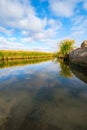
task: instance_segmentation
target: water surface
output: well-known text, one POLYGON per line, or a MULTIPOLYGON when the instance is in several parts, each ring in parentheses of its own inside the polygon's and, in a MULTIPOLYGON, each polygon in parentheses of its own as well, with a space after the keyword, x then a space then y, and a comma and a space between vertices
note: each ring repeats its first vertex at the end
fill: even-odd
POLYGON ((6 68, 6 66, 7 62, 6 64, 2 63, 0 68, 0 130, 87 130, 87 79, 86 74, 83 73, 87 70, 81 69, 76 69, 75 67, 71 67, 67 64, 62 61, 46 61, 41 63, 33 64, 24 64, 19 66, 15 66, 12 64, 7 66, 9 68, 6 68), (82 78, 80 78, 84 76, 85 80, 82 78))

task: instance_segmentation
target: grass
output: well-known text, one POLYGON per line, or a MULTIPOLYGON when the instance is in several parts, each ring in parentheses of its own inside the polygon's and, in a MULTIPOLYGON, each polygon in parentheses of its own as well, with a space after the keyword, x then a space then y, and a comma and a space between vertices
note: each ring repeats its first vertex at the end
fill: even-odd
POLYGON ((39 52, 25 51, 18 51, 14 50, 16 51, 10 50, 0 50, 0 60, 6 60, 19 59, 30 59, 35 58, 35 59, 39 58, 52 57, 53 55, 53 53, 47 52, 39 52))

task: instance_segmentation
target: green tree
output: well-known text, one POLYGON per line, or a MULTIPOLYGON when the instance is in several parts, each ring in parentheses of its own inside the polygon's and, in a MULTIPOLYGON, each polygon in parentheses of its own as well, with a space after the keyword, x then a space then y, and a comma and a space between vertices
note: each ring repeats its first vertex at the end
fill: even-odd
POLYGON ((70 51, 74 49, 74 46, 73 46, 75 42, 74 40, 64 39, 66 40, 61 41, 59 44, 59 49, 58 54, 63 56, 64 57, 69 54, 70 51))

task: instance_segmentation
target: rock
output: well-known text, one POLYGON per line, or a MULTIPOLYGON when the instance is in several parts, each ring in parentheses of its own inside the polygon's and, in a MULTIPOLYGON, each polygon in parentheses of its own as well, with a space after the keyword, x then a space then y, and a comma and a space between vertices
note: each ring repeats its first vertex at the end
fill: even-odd
POLYGON ((72 63, 84 66, 87 66, 87 47, 81 47, 83 48, 79 48, 75 50, 73 50, 73 51, 69 53, 69 61, 72 63))
POLYGON ((81 45, 81 47, 87 47, 87 40, 84 40, 81 45))
POLYGON ((72 72, 75 76, 84 82, 87 83, 87 67, 80 66, 75 64, 71 64, 69 65, 72 72))

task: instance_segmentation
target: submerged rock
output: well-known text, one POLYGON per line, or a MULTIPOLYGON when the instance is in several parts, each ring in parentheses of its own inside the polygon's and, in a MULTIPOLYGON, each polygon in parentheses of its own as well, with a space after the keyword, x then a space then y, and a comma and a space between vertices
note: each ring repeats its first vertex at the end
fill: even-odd
POLYGON ((73 50, 73 51, 69 53, 69 61, 72 63, 84 66, 87 66, 87 47, 81 47, 83 48, 79 48, 75 50, 73 50))

